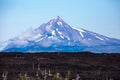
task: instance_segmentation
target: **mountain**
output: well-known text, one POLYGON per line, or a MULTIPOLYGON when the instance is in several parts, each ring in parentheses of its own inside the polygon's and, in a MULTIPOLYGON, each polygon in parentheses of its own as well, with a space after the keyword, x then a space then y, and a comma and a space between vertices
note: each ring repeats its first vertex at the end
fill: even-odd
POLYGON ((48 22, 41 25, 38 28, 34 29, 29 29, 29 30, 14 38, 10 39, 8 45, 1 51, 4 52, 80 52, 84 51, 97 52, 120 52, 120 41, 119 39, 111 38, 95 33, 84 29, 80 29, 74 28, 69 25, 65 22, 58 16, 56 19, 53 19, 48 22))

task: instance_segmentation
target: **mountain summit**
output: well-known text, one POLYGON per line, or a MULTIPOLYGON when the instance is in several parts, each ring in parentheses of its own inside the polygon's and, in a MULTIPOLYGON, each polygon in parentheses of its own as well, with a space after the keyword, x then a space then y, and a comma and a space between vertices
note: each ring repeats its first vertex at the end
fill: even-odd
POLYGON ((56 19, 53 19, 48 22, 41 25, 37 28, 33 30, 34 29, 31 29, 14 38, 10 40, 8 44, 2 51, 5 52, 39 52, 80 52, 84 51, 97 52, 120 52, 120 40, 112 38, 107 37, 90 31, 84 29, 80 29, 74 28, 69 25, 58 16, 56 19))

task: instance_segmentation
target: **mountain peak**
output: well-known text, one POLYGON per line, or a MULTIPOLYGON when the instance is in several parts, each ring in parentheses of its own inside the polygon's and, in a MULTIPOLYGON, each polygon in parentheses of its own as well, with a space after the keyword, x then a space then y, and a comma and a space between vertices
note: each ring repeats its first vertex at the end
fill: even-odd
POLYGON ((57 16, 57 19, 61 19, 60 16, 57 16))
POLYGON ((65 21, 64 23, 63 18, 62 20, 60 16, 56 16, 58 17, 54 19, 52 19, 46 24, 53 25, 55 23, 57 23, 59 25, 65 24, 65 21))
POLYGON ((51 19, 55 22, 57 22, 61 21, 62 23, 63 19, 59 16, 58 15, 55 19, 51 19))
POLYGON ((56 20, 59 21, 63 21, 63 19, 59 16, 57 16, 56 20))
POLYGON ((57 16, 56 20, 55 18, 56 22, 64 22, 62 18, 59 16, 57 16))

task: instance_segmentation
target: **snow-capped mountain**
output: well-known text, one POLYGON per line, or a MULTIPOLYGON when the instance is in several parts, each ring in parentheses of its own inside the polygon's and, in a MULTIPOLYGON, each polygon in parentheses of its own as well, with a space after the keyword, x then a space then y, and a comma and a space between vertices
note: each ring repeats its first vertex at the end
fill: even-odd
POLYGON ((29 29, 29 30, 14 38, 10 40, 10 42, 2 51, 8 52, 12 51, 17 52, 79 52, 83 51, 100 52, 120 52, 120 40, 112 38, 107 37, 90 31, 84 29, 80 29, 74 28, 69 25, 65 22, 58 16, 56 19, 53 19, 51 20, 47 23, 42 24, 42 25, 35 29, 29 29))

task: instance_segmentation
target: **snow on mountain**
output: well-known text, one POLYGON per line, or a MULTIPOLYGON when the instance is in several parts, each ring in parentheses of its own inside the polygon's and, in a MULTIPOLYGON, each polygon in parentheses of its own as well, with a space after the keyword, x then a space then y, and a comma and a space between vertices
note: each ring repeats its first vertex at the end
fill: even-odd
POLYGON ((0 42, 0 51, 4 49, 10 42, 11 41, 2 41, 4 42, 0 42))
POLYGON ((74 28, 69 25, 65 22, 58 16, 56 19, 53 19, 48 22, 41 25, 38 28, 34 29, 30 29, 27 31, 16 37, 10 40, 12 41, 1 51, 6 51, 25 52, 45 52, 43 51, 52 52, 57 52, 55 51, 62 52, 75 52, 82 51, 105 52, 113 52, 115 51, 120 52, 120 50, 118 50, 120 46, 120 40, 112 38, 107 37, 90 31, 84 29, 80 29, 74 28))

